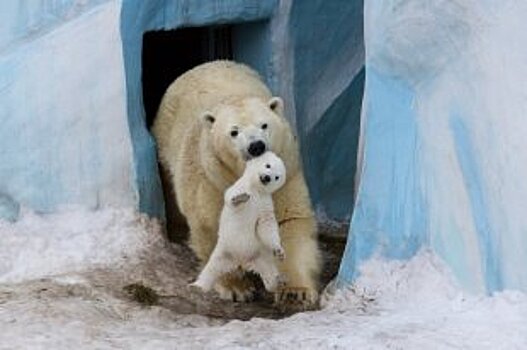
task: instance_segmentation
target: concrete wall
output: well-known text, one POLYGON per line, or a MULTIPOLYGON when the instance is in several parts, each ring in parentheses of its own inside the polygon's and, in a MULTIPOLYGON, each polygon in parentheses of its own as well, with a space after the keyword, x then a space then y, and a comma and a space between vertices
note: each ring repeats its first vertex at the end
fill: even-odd
POLYGON ((320 0, 293 1, 289 23, 291 42, 293 48, 294 96, 296 123, 300 138, 307 180, 314 203, 320 217, 341 222, 349 220, 352 210, 354 193, 353 189, 360 124, 360 111, 364 81, 363 4, 361 0, 324 1, 320 0))
POLYGON ((129 135, 125 100, 124 67, 119 28, 120 3, 113 1, 5 1, 0 3, 0 217, 16 220, 20 206, 26 206, 40 212, 52 212, 65 205, 79 205, 95 208, 106 205, 123 206, 135 206, 138 199, 134 182, 132 146, 129 135))
POLYGON ((259 71, 276 95, 284 96, 288 116, 300 138, 306 175, 315 205, 321 217, 344 222, 351 212, 361 96, 363 87, 362 1, 231 0, 227 1, 101 0, 36 0, 23 2, 4 2, 0 4, 0 177, 0 217, 15 219, 21 205, 43 212, 54 211, 65 205, 80 205, 92 208, 108 205, 136 207, 153 216, 164 217, 164 208, 153 140, 145 125, 141 77, 141 54, 143 34, 147 31, 234 23, 233 32, 234 59, 247 63, 259 71))
POLYGON ((351 223, 350 237, 339 275, 340 282, 350 282, 356 277, 364 260, 376 254, 390 258, 406 259, 421 249, 429 249, 439 254, 451 268, 461 285, 470 291, 490 293, 505 289, 527 290, 527 243, 525 205, 527 186, 523 180, 527 175, 527 122, 526 83, 524 77, 527 70, 526 22, 527 4, 520 0, 509 0, 501 2, 476 1, 404 0, 373 0, 367 2, 365 8, 366 74, 363 122, 364 151, 357 202, 351 223))

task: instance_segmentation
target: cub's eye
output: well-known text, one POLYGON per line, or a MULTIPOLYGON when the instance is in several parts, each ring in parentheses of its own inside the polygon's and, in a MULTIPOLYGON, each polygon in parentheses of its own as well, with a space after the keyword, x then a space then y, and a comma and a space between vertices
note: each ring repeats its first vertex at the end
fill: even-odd
POLYGON ((266 130, 268 128, 268 124, 267 123, 263 123, 265 124, 262 124, 261 129, 266 130))
POLYGON ((276 176, 275 179, 277 182, 279 180, 279 176, 276 176))
POLYGON ((271 167, 271 165, 270 164, 266 164, 266 168, 270 169, 271 167))
POLYGON ((232 130, 230 133, 231 137, 237 137, 239 133, 238 130, 232 130))

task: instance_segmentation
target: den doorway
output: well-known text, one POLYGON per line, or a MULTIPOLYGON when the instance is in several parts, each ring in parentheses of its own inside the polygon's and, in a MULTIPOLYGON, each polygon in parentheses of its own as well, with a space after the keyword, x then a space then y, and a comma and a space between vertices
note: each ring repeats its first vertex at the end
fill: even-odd
MULTIPOLYGON (((153 124, 160 102, 166 90, 173 81, 185 72, 202 63, 219 59, 233 59, 232 30, 233 25, 223 25, 221 26, 198 27, 146 32, 143 36, 142 63, 142 80, 143 100, 147 126, 149 130, 153 124)), ((188 227, 183 216, 179 212, 174 198, 172 186, 167 169, 159 165, 159 171, 162 183, 165 206, 167 235, 172 242, 182 243, 188 239, 188 227)))
POLYGON ((232 34, 232 25, 186 28, 174 30, 146 32, 143 37, 142 64, 142 75, 143 97, 147 126, 151 127, 163 94, 171 83, 183 73, 200 64, 219 59, 233 59, 232 34))
MULTIPOLYGON (((245 63, 257 70, 272 90, 272 82, 268 79, 272 74, 268 71, 270 64, 270 44, 269 21, 244 22, 242 23, 217 25, 202 27, 190 27, 171 30, 154 31, 146 32, 143 36, 142 63, 142 79, 143 101, 145 112, 145 120, 149 130, 152 125, 162 98, 169 85, 182 74, 196 66, 206 62, 221 59, 227 59, 245 63)), ((336 275, 346 242, 347 225, 336 228, 332 226, 322 225, 319 229, 319 243, 324 255, 324 264, 321 281, 324 286, 336 275)), ((159 166, 164 198, 167 236, 174 243, 187 243, 189 230, 184 217, 180 214, 176 204, 172 185, 167 170, 159 166)), ((331 117, 332 123, 338 123, 341 119, 331 117)), ((340 112, 342 118, 348 113, 340 112)))

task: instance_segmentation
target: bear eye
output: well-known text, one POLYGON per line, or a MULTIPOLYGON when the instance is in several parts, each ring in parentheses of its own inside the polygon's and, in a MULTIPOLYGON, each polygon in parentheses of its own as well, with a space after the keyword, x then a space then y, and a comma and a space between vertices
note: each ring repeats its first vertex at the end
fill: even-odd
POLYGON ((279 180, 279 176, 276 176, 275 179, 276 181, 279 180))
POLYGON ((271 168, 271 165, 270 164, 266 164, 266 168, 269 169, 271 168))
POLYGON ((261 128, 264 130, 266 130, 268 128, 268 124, 267 123, 263 123, 265 124, 262 124, 261 128))
POLYGON ((238 130, 232 130, 230 133, 231 137, 237 137, 239 133, 238 130))

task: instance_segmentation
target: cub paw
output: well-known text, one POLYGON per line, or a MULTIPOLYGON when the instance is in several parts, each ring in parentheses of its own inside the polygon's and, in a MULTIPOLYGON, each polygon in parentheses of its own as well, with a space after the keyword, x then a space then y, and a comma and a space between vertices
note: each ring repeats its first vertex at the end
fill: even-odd
POLYGON ((277 275, 269 278, 269 280, 265 280, 262 276, 262 279, 264 283, 265 289, 270 292, 275 293, 278 289, 282 289, 283 288, 287 285, 287 281, 285 277, 285 276, 278 274, 277 275))
POLYGON ((225 278, 214 286, 214 289, 218 294, 221 299, 236 302, 249 302, 254 301, 257 295, 256 289, 252 283, 244 278, 235 278, 231 277, 229 278, 225 278))
POLYGON ((285 250, 281 247, 277 247, 273 249, 273 254, 276 258, 280 260, 284 260, 285 258, 285 250))
POLYGON ((197 281, 194 282, 187 285, 187 288, 192 291, 205 292, 207 292, 206 288, 197 281))
POLYGON ((232 205, 237 206, 243 203, 245 203, 250 199, 250 195, 246 193, 242 193, 232 197, 231 200, 232 205))
POLYGON ((276 279, 276 285, 278 289, 282 289, 286 287, 287 283, 287 278, 283 275, 278 275, 276 279))

